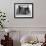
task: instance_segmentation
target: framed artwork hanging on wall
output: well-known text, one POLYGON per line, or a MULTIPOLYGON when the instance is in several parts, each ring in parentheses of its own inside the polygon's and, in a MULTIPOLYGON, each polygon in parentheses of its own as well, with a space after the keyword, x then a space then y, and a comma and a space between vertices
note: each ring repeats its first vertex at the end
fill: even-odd
POLYGON ((14 18, 29 18, 27 17, 32 18, 33 16, 33 3, 14 3, 14 18))

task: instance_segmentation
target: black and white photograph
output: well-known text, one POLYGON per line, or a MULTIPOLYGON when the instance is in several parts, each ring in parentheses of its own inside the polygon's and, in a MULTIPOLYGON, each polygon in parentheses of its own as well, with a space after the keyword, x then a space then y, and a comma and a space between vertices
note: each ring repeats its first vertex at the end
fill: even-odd
POLYGON ((33 15, 33 3, 14 3, 14 17, 32 17, 33 15))

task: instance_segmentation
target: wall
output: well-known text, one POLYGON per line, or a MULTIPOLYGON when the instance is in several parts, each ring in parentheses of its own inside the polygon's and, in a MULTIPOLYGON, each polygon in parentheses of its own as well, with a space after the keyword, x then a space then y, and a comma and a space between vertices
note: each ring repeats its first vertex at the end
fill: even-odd
POLYGON ((9 22, 7 21, 5 22, 5 26, 8 27, 46 27, 46 20, 45 22, 46 18, 46 7, 45 3, 46 5, 46 0, 0 0, 0 10, 4 11, 6 13, 7 19, 8 20, 9 20, 9 22), (19 2, 24 3, 28 2, 26 3, 32 3, 32 1, 34 5, 33 6, 33 14, 34 18, 14 18, 14 3, 18 3, 19 2), (6 22, 7 22, 7 23, 6 24, 6 22))
MULTIPOLYGON (((6 13, 7 19, 4 25, 6 26, 4 27, 8 27, 8 30, 10 28, 13 32, 13 30, 16 31, 22 31, 20 33, 20 37, 23 35, 28 33, 29 32, 30 33, 32 31, 38 31, 38 32, 41 31, 45 31, 44 33, 46 33, 46 5, 44 4, 46 4, 46 0, 0 0, 0 10, 1 10, 6 13), (27 3, 25 2, 30 3, 32 3, 32 1, 34 5, 33 6, 33 14, 34 18, 14 18, 14 3, 20 3, 18 2, 27 3)), ((18 43, 16 43, 17 46, 20 44, 18 43)), ((18 36, 17 33, 16 36, 18 36)), ((17 38, 17 40, 18 40, 18 39, 17 38)), ((37 32, 36 32, 36 33, 37 33, 37 32)))

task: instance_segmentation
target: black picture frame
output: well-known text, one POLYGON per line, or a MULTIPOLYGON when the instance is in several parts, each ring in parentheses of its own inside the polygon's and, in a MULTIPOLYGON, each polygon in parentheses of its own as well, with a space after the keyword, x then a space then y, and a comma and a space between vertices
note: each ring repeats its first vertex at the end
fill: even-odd
POLYGON ((33 3, 14 3, 14 18, 33 18, 33 3), (22 9, 20 10, 20 9, 22 9), (24 11, 26 11, 24 12, 24 11), (19 9, 19 10, 18 9, 19 9), (19 12, 18 11, 19 11, 19 12))

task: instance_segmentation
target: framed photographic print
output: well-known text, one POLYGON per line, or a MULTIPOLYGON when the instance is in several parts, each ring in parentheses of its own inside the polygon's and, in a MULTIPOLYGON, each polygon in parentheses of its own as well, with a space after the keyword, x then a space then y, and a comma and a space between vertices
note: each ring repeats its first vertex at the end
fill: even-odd
POLYGON ((14 18, 19 17, 23 17, 27 18, 28 17, 32 18, 33 16, 33 3, 14 3, 14 18))

